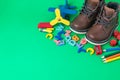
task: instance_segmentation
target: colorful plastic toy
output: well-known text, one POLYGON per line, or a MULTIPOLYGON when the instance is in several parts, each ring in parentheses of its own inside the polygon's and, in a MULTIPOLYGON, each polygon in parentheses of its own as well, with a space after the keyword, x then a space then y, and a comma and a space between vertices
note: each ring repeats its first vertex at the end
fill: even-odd
MULTIPOLYGON (((76 10, 72 10, 76 8, 75 6, 71 6, 68 4, 68 0, 65 0, 65 5, 60 5, 59 7, 61 14, 62 17, 66 19, 68 18, 68 15, 72 15, 77 14, 78 11, 76 10)), ((55 11, 56 8, 49 8, 48 11, 52 12, 56 12, 55 11)))
POLYGON ((117 35, 117 39, 120 40, 120 33, 117 35))
POLYGON ((76 45, 76 41, 72 40, 72 37, 70 36, 66 36, 65 38, 66 42, 72 46, 75 46, 76 45))
POLYGON ((55 29, 58 31, 62 31, 64 28, 65 27, 61 24, 59 24, 59 26, 55 29))
POLYGON ((72 40, 76 41, 76 42, 80 40, 78 36, 77 35, 73 35, 75 36, 72 36, 72 40))
POLYGON ((67 43, 72 39, 71 36, 66 36, 65 39, 67 43))
POLYGON ((110 43, 111 46, 116 46, 117 44, 117 40, 111 40, 110 43))
POLYGON ((61 46, 65 44, 64 40, 61 40, 59 44, 57 45, 60 46, 61 46))
POLYGON ((65 34, 65 31, 61 30, 63 31, 58 32, 58 34, 54 37, 58 40, 62 40, 63 38, 60 36, 63 34, 65 34))
POLYGON ((118 39, 119 41, 120 39, 120 32, 116 30, 114 32, 114 37, 118 39))
POLYGON ((52 33, 54 29, 55 28, 47 28, 45 29, 38 29, 42 32, 52 33))
POLYGON ((96 45, 94 48, 94 49, 96 53, 96 55, 98 55, 102 54, 102 47, 100 45, 96 45))
POLYGON ((46 38, 50 37, 48 38, 51 39, 53 38, 53 34, 47 34, 46 37, 46 38))
POLYGON ((53 41, 57 44, 55 45, 59 45, 60 44, 60 40, 55 40, 53 41))
POLYGON ((87 42, 88 41, 84 38, 83 38, 80 43, 80 44, 85 45, 87 42))
POLYGON ((70 36, 71 31, 70 30, 66 30, 65 36, 70 36))
POLYGON ((58 9, 55 10, 56 18, 49 23, 53 26, 57 24, 58 23, 62 23, 68 26, 69 24, 70 26, 70 21, 67 20, 63 18, 62 17, 60 13, 60 9, 56 8, 58 9))
POLYGON ((82 48, 85 46, 81 44, 76 44, 76 45, 78 48, 78 53, 85 52, 86 52, 86 50, 82 48))
POLYGON ((52 24, 51 26, 49 22, 43 22, 45 23, 40 23, 38 24, 38 28, 52 28, 52 24))
POLYGON ((114 32, 114 36, 116 39, 119 33, 119 31, 115 30, 114 32))
POLYGON ((76 41, 72 40, 71 40, 67 43, 71 45, 71 46, 75 46, 76 45, 76 41))
POLYGON ((94 50, 93 48, 89 48, 85 51, 88 52, 90 52, 90 55, 93 55, 95 51, 94 50))

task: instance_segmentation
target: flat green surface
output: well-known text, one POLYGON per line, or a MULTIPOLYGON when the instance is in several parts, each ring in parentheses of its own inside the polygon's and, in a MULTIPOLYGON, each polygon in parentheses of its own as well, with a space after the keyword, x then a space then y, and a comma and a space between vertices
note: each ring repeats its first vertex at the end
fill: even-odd
MULTIPOLYGON (((43 22, 48 22, 54 18, 54 13, 51 13, 46 10, 50 7, 56 7, 61 4, 64 4, 64 0, 0 0, 0 74, 0 80, 120 80, 120 60, 107 64, 103 64, 102 60, 100 57, 102 56, 95 56, 97 55, 90 56, 89 54, 85 53, 78 54, 77 52, 77 48, 69 45, 67 45, 59 47, 52 41, 45 38, 45 33, 41 33, 38 31, 37 24, 42 21, 43 22)), ((78 7, 77 11, 78 10, 82 7, 84 0, 69 0, 69 1, 72 5, 76 5, 78 7)), ((86 48, 92 46, 93 47, 92 45, 88 44, 87 43, 86 48)), ((102 47, 104 48, 108 48, 109 46, 110 45, 106 45, 102 47)), ((112 0, 110 1, 115 1, 120 2, 119 0, 112 0)), ((107 0, 107 2, 109 1, 111 0, 107 0)))

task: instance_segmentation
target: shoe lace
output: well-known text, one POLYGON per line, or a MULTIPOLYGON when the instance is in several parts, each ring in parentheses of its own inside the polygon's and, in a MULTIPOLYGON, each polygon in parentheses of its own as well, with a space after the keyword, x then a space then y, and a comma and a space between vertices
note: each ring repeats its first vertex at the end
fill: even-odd
POLYGON ((92 15, 95 10, 93 11, 89 9, 86 5, 86 4, 84 4, 85 6, 82 7, 81 14, 85 14, 89 17, 92 15))
POLYGON ((98 16, 97 19, 96 24, 101 24, 106 25, 110 23, 109 21, 105 19, 104 12, 103 10, 98 16))

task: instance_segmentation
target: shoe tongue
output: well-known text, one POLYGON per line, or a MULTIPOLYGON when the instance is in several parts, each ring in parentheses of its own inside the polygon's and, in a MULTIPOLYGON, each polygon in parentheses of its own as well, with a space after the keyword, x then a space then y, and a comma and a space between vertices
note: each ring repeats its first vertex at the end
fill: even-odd
POLYGON ((99 3, 99 0, 87 0, 87 7, 91 10, 95 9, 99 3))
POLYGON ((106 6, 104 6, 105 15, 107 18, 111 18, 115 12, 115 10, 106 6))

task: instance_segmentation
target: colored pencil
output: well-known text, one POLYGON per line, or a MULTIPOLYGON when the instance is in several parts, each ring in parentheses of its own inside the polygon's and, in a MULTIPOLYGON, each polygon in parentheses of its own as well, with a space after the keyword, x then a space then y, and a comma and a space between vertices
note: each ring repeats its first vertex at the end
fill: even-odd
POLYGON ((120 53, 120 51, 113 53, 102 56, 101 58, 105 58, 115 55, 120 53))
POLYGON ((120 56, 120 53, 116 54, 112 56, 106 58, 103 60, 107 60, 112 59, 116 57, 120 56))
POLYGON ((120 59, 120 56, 116 57, 115 58, 104 61, 104 63, 108 63, 113 61, 118 60, 120 59))
POLYGON ((108 48, 110 49, 105 49, 102 51, 107 52, 116 51, 120 51, 120 48, 108 48))

